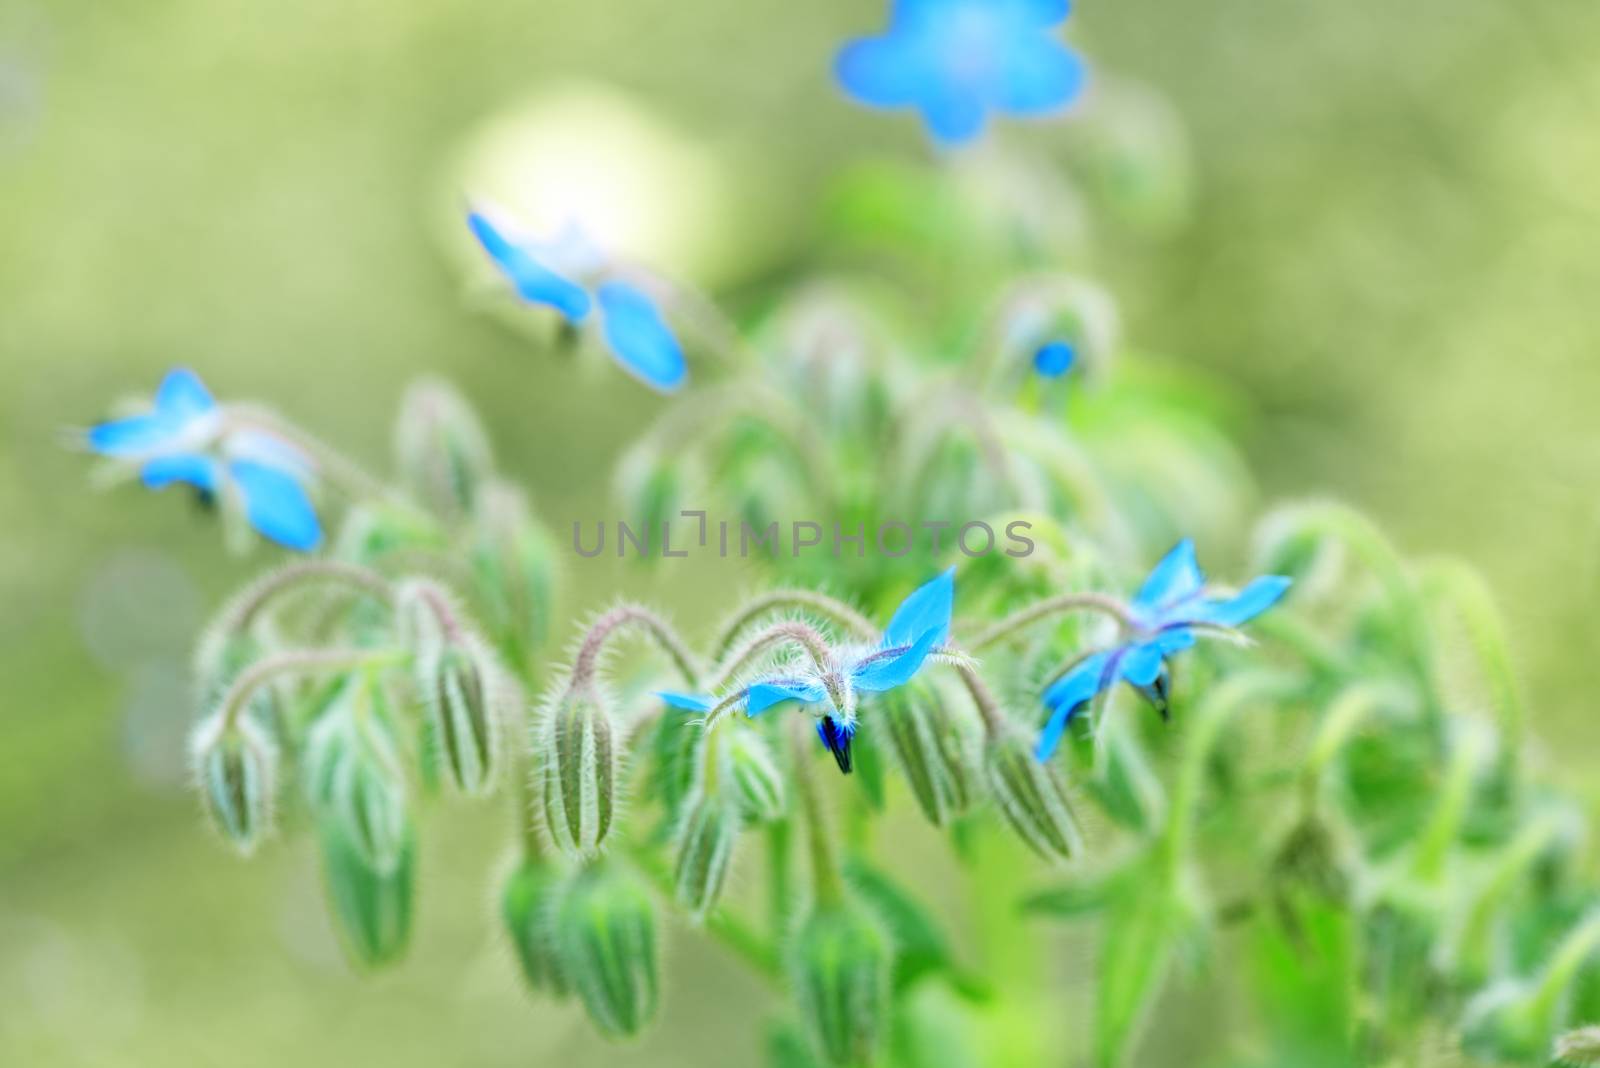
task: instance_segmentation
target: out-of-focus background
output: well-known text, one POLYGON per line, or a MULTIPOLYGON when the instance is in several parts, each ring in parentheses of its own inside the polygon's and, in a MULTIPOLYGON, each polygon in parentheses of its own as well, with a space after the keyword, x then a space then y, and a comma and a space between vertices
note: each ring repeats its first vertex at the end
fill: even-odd
MULTIPOLYGON (((881 26, 883 4, 840 0, 437 0, 321 2, 5 0, 0 8, 0 981, 0 1064, 703 1064, 707 1033, 725 1050, 753 1050, 763 1001, 716 950, 675 938, 663 1024, 643 1047, 602 1046, 575 1011, 529 1005, 494 938, 484 877, 498 850, 498 816, 454 805, 430 816, 420 929, 408 966, 371 982, 350 974, 327 925, 310 848, 279 845, 243 865, 203 831, 185 784, 186 658, 197 627, 230 585, 270 560, 228 558, 213 526, 167 495, 92 491, 63 431, 93 421, 116 395, 147 390, 172 363, 195 366, 220 393, 268 401, 381 465, 394 403, 408 378, 426 370, 454 378, 487 416, 502 456, 550 518, 597 515, 613 457, 659 401, 617 376, 585 376, 536 351, 481 313, 437 239, 458 186, 463 137, 509 104, 581 81, 645 103, 672 140, 674 182, 654 189, 621 158, 612 180, 643 228, 687 216, 686 263, 726 293, 787 265, 804 244, 823 181, 842 162, 878 155, 937 166, 912 120, 856 111, 830 85, 828 63, 841 38, 881 26)), ((1137 349, 1216 377, 1253 415, 1238 430, 1268 497, 1332 492, 1374 512, 1409 551, 1467 555, 1486 570, 1510 620, 1512 644, 1547 757, 1571 784, 1593 779, 1600 728, 1592 701, 1600 571, 1600 5, 1572 0, 1415 0, 1411 3, 1082 0, 1069 31, 1097 70, 1159 89, 1187 126, 1193 167, 1186 223, 1159 231, 1097 226, 1097 267, 1122 301, 1137 349)), ((599 566, 574 572, 569 608, 582 611, 622 588, 693 606, 684 577, 599 566)))

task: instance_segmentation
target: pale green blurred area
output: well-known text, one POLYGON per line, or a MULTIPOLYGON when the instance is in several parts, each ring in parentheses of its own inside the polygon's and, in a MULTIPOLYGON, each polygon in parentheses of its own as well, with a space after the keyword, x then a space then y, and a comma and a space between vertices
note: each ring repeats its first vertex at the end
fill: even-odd
MULTIPOLYGON (((505 467, 521 476, 546 516, 569 520, 601 509, 610 459, 659 402, 618 375, 579 375, 476 312, 434 238, 450 155, 467 127, 525 92, 582 78, 637 95, 719 160, 759 160, 760 199, 770 210, 762 251, 800 246, 822 180, 836 164, 870 153, 927 156, 912 122, 853 111, 831 89, 826 68, 838 40, 882 21, 877 3, 678 0, 316 2, 4 0, 0 20, 0 717, 0 1064, 745 1064, 768 1002, 718 950, 674 936, 664 1022, 645 1044, 619 1051, 594 1039, 576 1011, 528 1004, 488 921, 489 882, 507 815, 495 807, 444 806, 427 821, 418 942, 402 970, 369 982, 351 975, 336 952, 306 842, 276 846, 244 865, 204 833, 182 784, 186 655, 196 627, 229 587, 270 558, 228 559, 215 529, 172 496, 89 490, 84 459, 61 447, 63 429, 93 421, 115 395, 146 390, 168 365, 187 362, 227 395, 264 399, 381 466, 394 402, 408 377, 427 370, 455 378, 491 422, 505 467)), ((1196 171, 1192 225, 1163 237, 1098 226, 1103 266, 1139 348, 1216 375, 1256 413, 1239 431, 1270 496, 1331 492, 1372 510, 1411 551, 1465 555, 1484 566, 1505 608, 1536 727, 1568 782, 1595 778, 1591 667, 1600 637, 1600 429, 1600 6, 1580 0, 1416 0, 1412 3, 1083 0, 1073 30, 1099 68, 1161 88, 1190 127, 1196 171)), ((752 579, 730 568, 663 573, 575 567, 568 608, 585 611, 621 590, 665 599, 699 622, 752 579)), ((919 827, 906 832, 931 857, 937 844, 919 827)))

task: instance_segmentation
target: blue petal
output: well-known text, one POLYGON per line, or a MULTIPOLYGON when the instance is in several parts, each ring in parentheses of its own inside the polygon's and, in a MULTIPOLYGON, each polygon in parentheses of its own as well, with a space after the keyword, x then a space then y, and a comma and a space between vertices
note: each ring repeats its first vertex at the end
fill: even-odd
POLYGON ((1074 716, 1112 681, 1113 657, 1121 651, 1113 649, 1093 654, 1081 661, 1046 690, 1043 696, 1044 703, 1051 711, 1051 716, 1042 730, 1036 746, 1036 754, 1040 760, 1048 760, 1054 753, 1064 733, 1074 716))
POLYGON ((178 423, 184 423, 217 407, 214 399, 195 373, 187 368, 175 368, 167 373, 158 387, 155 397, 155 407, 160 416, 178 423))
POLYGON ((837 81, 847 94, 858 101, 871 106, 890 107, 910 104, 918 98, 927 80, 927 73, 921 54, 910 42, 892 36, 857 40, 844 45, 835 59, 834 70, 837 81))
POLYGON ((1145 616, 1158 616, 1164 610, 1179 602, 1197 595, 1203 587, 1204 577, 1198 566, 1193 541, 1186 538, 1179 542, 1154 568, 1134 598, 1133 606, 1145 616))
POLYGON ((315 510, 303 486, 291 475, 275 467, 248 460, 235 460, 229 464, 229 474, 242 496, 246 518, 257 531, 269 539, 296 551, 311 552, 321 544, 322 532, 315 510))
POLYGON ((141 469, 141 479, 146 486, 152 489, 161 489, 178 482, 187 483, 207 493, 215 492, 217 479, 217 463, 212 459, 202 455, 185 453, 159 457, 146 462, 141 469))
POLYGON ((639 290, 625 283, 612 281, 604 284, 598 289, 598 298, 604 314, 603 328, 606 339, 615 356, 624 367, 647 384, 663 392, 675 390, 685 381, 687 373, 685 357, 677 339, 663 320, 653 302, 639 290))
POLYGON ((1028 115, 1049 112, 1063 107, 1080 95, 1086 82, 1085 67, 1079 58, 1053 40, 1041 39, 1037 41, 1018 41, 1006 56, 999 72, 995 103, 1001 108, 1014 113, 1028 115))
POLYGON ((1152 641, 1133 647, 1121 660, 1119 672, 1122 678, 1136 687, 1147 687, 1152 685, 1160 673, 1163 661, 1163 649, 1160 641, 1152 641))
POLYGON ((1076 361, 1076 350, 1068 341, 1052 340, 1040 346, 1034 356, 1033 363, 1036 371, 1042 376, 1048 378, 1060 377, 1069 371, 1076 361))
POLYGON ((1020 18, 1035 26, 1048 28, 1057 24, 1066 19, 1070 11, 1070 0, 1010 0, 1020 18))
POLYGON ((1152 641, 1159 647, 1164 656, 1185 650, 1192 647, 1196 644, 1196 638, 1193 631, 1187 627, 1180 625, 1171 625, 1159 632, 1152 641))
POLYGON ((91 428, 86 434, 86 443, 92 451, 111 456, 124 456, 150 452, 181 434, 183 426, 154 413, 99 424, 91 428))
POLYGON ((1196 606, 1192 611, 1184 613, 1191 621, 1237 627, 1265 611, 1276 603, 1290 587, 1291 579, 1281 576, 1262 576, 1254 580, 1232 598, 1207 600, 1196 606))
POLYGON ((946 634, 930 629, 914 644, 890 655, 882 655, 852 672, 852 684, 856 690, 864 692, 880 692, 895 688, 908 682, 920 669, 930 653, 944 641, 949 627, 946 623, 946 634))
POLYGON ((746 715, 754 716, 783 701, 794 700, 804 703, 814 703, 822 700, 827 692, 821 684, 804 680, 768 680, 751 686, 747 692, 746 715))
POLYGON ((880 648, 900 648, 916 645, 925 634, 935 633, 934 646, 941 645, 948 639, 953 608, 953 584, 954 568, 951 567, 913 592, 899 605, 885 629, 880 648))
POLYGON ((667 691, 656 691, 655 695, 663 700, 668 706, 689 711, 709 712, 715 707, 716 699, 710 696, 667 691))
POLYGON ((968 87, 956 85, 944 85, 924 95, 919 105, 930 132, 936 140, 948 145, 959 145, 970 141, 982 131, 985 119, 983 103, 978 94, 968 87))
POLYGON ((580 286, 543 266, 519 244, 508 238, 483 213, 471 212, 468 216, 469 226, 482 247, 510 281, 516 292, 525 300, 554 307, 573 323, 581 322, 588 314, 591 302, 588 293, 580 286))

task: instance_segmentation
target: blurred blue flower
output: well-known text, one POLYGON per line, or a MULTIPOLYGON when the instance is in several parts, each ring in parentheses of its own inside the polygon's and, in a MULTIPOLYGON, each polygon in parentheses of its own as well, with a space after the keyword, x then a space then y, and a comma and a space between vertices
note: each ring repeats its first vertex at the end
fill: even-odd
POLYGON ((1280 576, 1259 576, 1232 597, 1208 594, 1191 539, 1184 539, 1157 564, 1128 607, 1134 623, 1130 639, 1117 646, 1088 655, 1073 665, 1044 691, 1043 700, 1051 715, 1039 737, 1036 751, 1041 761, 1052 757, 1071 718, 1120 678, 1157 707, 1164 717, 1168 715, 1168 676, 1165 658, 1196 644, 1196 631, 1235 629, 1274 605, 1289 588, 1290 579, 1280 576))
MULTIPOLYGON (((895 611, 877 645, 836 649, 832 663, 799 674, 768 677, 734 695, 750 717, 785 701, 824 706, 817 723, 818 736, 845 774, 851 771, 851 744, 857 725, 855 694, 889 691, 911 681, 930 655, 948 643, 953 607, 953 567, 912 592, 895 611)), ((657 694, 672 707, 709 713, 719 700, 708 695, 661 692, 657 694)))
POLYGON ((85 441, 90 450, 136 467, 140 480, 152 490, 180 483, 194 487, 206 501, 220 501, 237 510, 258 533, 289 548, 308 553, 321 545, 322 530, 304 483, 309 473, 304 459, 293 448, 264 432, 240 429, 228 431, 222 410, 197 376, 186 368, 171 370, 158 386, 151 411, 95 425, 86 432, 85 441))
POLYGON ((505 225, 492 220, 488 212, 480 209, 468 213, 468 226, 479 243, 522 300, 555 308, 574 327, 584 323, 597 302, 600 310, 601 333, 612 356, 627 371, 657 391, 670 392, 680 387, 687 378, 687 365, 681 345, 652 300, 637 287, 615 279, 599 281, 592 291, 576 278, 605 274, 598 264, 581 262, 595 259, 588 250, 578 251, 574 240, 565 246, 541 245, 512 236, 505 225))
POLYGON ((1076 362, 1076 351, 1073 345, 1063 340, 1052 340, 1040 346, 1034 354, 1033 362, 1036 373, 1046 378, 1058 378, 1070 371, 1076 362))
POLYGON ((1079 95, 1087 79, 1082 62, 1049 31, 1068 16, 1069 0, 894 0, 888 33, 847 43, 836 58, 835 73, 845 92, 864 104, 880 107, 913 107, 920 111, 934 139, 949 145, 969 141, 981 132, 989 111, 1034 116, 1063 108, 1079 95))

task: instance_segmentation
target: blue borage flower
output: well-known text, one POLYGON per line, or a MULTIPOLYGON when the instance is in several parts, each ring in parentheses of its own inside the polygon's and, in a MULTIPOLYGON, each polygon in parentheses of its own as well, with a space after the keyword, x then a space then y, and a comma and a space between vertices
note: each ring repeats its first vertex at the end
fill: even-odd
POLYGON ((1035 352, 1033 359, 1033 366, 1039 375, 1046 378, 1059 378, 1071 370, 1077 359, 1076 349, 1071 343, 1057 339, 1042 344, 1035 352))
POLYGON ((473 235, 522 300, 555 308, 574 327, 586 322, 594 305, 599 305, 600 329, 610 353, 625 370, 658 392, 673 392, 687 379, 687 366, 682 347, 652 300, 642 290, 624 281, 605 277, 605 268, 575 235, 563 244, 542 245, 514 236, 511 225, 501 220, 501 214, 481 207, 468 213, 468 225, 473 235), (591 280, 592 289, 569 275, 591 280))
POLYGON ((1080 94, 1087 79, 1082 62, 1049 33, 1069 14, 1069 0, 893 0, 890 29, 883 36, 860 39, 845 45, 836 58, 835 73, 840 84, 855 100, 876 107, 913 107, 920 111, 933 137, 944 144, 965 143, 981 133, 988 111, 1037 116, 1066 106, 1080 94))
POLYGON ((1051 714, 1038 740, 1037 754, 1042 761, 1052 757, 1069 722, 1082 709, 1121 678, 1168 716, 1168 677, 1165 657, 1195 645, 1197 631, 1236 628, 1273 606, 1289 588, 1290 579, 1280 576, 1257 577, 1235 596, 1208 595, 1191 539, 1184 539, 1157 564, 1129 606, 1133 625, 1130 640, 1082 658, 1049 686, 1042 697, 1051 714))
MULTIPOLYGON (((801 673, 772 676, 754 683, 733 697, 751 717, 787 700, 819 707, 817 729, 819 739, 834 756, 842 772, 851 772, 851 743, 857 727, 856 694, 889 691, 911 681, 929 657, 948 642, 952 617, 954 569, 950 568, 909 595, 895 611, 877 645, 835 649, 829 663, 801 673)), ((672 707, 708 713, 720 702, 713 696, 662 691, 657 694, 672 707)))
POLYGON ((229 427, 223 411, 194 372, 180 367, 169 372, 158 386, 151 411, 95 425, 85 433, 85 445, 95 452, 135 468, 142 483, 156 490, 178 483, 192 485, 206 500, 220 500, 237 511, 262 535, 289 548, 308 553, 320 546, 323 532, 304 484, 310 478, 310 464, 302 454, 276 437, 260 431, 229 427))

